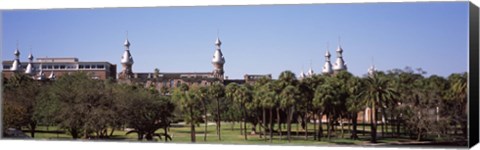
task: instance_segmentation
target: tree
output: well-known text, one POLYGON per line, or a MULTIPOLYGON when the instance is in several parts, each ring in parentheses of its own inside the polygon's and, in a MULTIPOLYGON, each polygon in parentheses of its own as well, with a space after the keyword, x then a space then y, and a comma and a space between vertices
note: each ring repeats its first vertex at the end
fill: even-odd
POLYGON ((159 137, 164 136, 166 141, 169 139, 172 140, 167 131, 167 127, 170 126, 170 123, 173 117, 173 113, 175 106, 168 97, 162 96, 155 90, 150 90, 139 87, 126 85, 118 92, 123 92, 119 96, 123 97, 122 102, 124 107, 122 110, 122 115, 125 119, 128 126, 133 128, 134 130, 126 133, 128 134, 133 133, 137 133, 138 137, 138 140, 143 140, 144 136, 147 141, 152 141, 155 136, 159 137), (158 129, 164 128, 164 134, 159 134, 155 133, 158 129))
POLYGON ((396 92, 389 84, 388 81, 383 78, 378 78, 375 72, 374 75, 366 79, 366 89, 360 94, 366 99, 367 105, 371 106, 372 111, 371 122, 371 141, 372 143, 376 143, 377 133, 377 122, 376 115, 377 111, 376 107, 381 101, 394 99, 396 92))
POLYGON ((175 89, 173 95, 173 99, 178 102, 180 102, 178 104, 184 115, 186 122, 190 124, 191 130, 191 142, 196 142, 195 133, 195 125, 197 124, 197 120, 201 117, 199 110, 201 110, 201 104, 200 100, 196 94, 195 92, 199 92, 194 89, 189 89, 189 88, 186 84, 182 83, 180 86, 175 89))
POLYGON ((360 96, 360 92, 363 91, 364 84, 363 86, 361 79, 356 77, 352 77, 348 82, 348 86, 347 84, 349 96, 346 103, 348 112, 350 113, 353 126, 352 133, 350 138, 354 139, 354 140, 358 139, 357 130, 357 124, 358 112, 359 112, 364 109, 365 105, 365 101, 362 100, 360 96))
MULTIPOLYGON (((335 109, 334 106, 337 102, 338 98, 337 90, 333 84, 335 83, 335 82, 334 78, 330 77, 326 78, 326 82, 323 84, 317 87, 313 101, 313 103, 314 107, 319 108, 323 108, 323 110, 327 115, 328 124, 327 125, 327 133, 329 140, 331 136, 331 126, 335 109)), ((322 117, 322 113, 319 113, 318 116, 322 117)), ((321 132, 321 123, 319 129, 321 132)))
POLYGON ((216 112, 216 130, 218 137, 219 140, 221 140, 221 120, 222 111, 223 113, 226 109, 224 103, 225 105, 225 89, 223 85, 219 83, 215 83, 211 85, 208 90, 209 96, 214 100, 213 107, 214 108, 212 112, 216 112))
POLYGON ((205 125, 204 136, 204 141, 208 140, 207 139, 208 125, 208 106, 210 103, 210 99, 208 95, 208 89, 205 87, 198 87, 197 92, 195 93, 198 98, 200 101, 202 105, 203 109, 204 121, 205 125))
POLYGON ((293 114, 295 110, 294 104, 297 102, 299 90, 294 86, 290 85, 286 87, 285 87, 280 95, 280 99, 281 99, 280 103, 280 107, 285 110, 287 111, 287 136, 289 143, 291 140, 291 136, 290 138, 291 132, 291 122, 293 114))
POLYGON ((3 112, 5 117, 3 125, 5 127, 12 127, 20 129, 23 126, 29 127, 30 131, 31 137, 35 137, 35 130, 38 123, 39 119, 35 114, 35 109, 37 108, 37 104, 41 97, 41 93, 46 89, 49 89, 46 83, 40 81, 36 81, 24 74, 15 74, 13 77, 5 81, 5 88, 3 97, 4 101, 5 110, 3 112), (43 89, 39 87, 44 86, 43 89))

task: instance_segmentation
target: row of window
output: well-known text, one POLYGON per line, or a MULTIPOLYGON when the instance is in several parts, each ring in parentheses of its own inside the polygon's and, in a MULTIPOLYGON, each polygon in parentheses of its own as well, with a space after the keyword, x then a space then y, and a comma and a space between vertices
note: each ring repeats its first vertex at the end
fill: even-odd
MULTIPOLYGON (((169 82, 169 87, 174 87, 174 80, 169 80, 169 81, 168 84, 169 82)), ((181 82, 182 81, 177 81, 176 85, 175 83, 175 87, 176 87, 180 86, 181 82)), ((165 88, 167 85, 167 81, 163 81, 162 83, 165 88)), ((204 85, 208 85, 208 82, 204 82, 204 85)), ((198 84, 201 84, 201 81, 198 81, 198 84)))
MULTIPOLYGON (((41 65, 41 69, 77 69, 76 66, 72 65, 41 65)), ((105 69, 105 65, 78 65, 78 69, 105 69)), ((4 70, 12 68, 11 67, 10 65, 6 65, 2 67, 4 70)), ((40 69, 39 66, 38 68, 34 68, 36 69, 40 69)), ((27 67, 25 66, 21 66, 25 68, 27 67)))

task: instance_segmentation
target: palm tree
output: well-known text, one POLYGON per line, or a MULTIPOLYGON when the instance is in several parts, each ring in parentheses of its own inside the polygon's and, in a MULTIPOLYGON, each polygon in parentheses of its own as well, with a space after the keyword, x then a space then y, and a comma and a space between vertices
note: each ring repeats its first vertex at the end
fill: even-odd
POLYGON ((179 102, 179 105, 181 109, 185 114, 186 122, 190 123, 191 131, 190 130, 191 136, 191 142, 196 142, 195 127, 195 126, 197 122, 196 121, 198 118, 199 112, 198 114, 200 100, 195 92, 199 92, 194 89, 189 89, 188 84, 187 86, 184 82, 180 85, 174 90, 173 97, 172 97, 175 101, 179 102))
POLYGON ((215 100, 216 104, 216 118, 217 116, 216 123, 216 130, 218 137, 219 140, 221 140, 221 112, 223 111, 220 106, 224 103, 223 102, 225 95, 225 90, 223 85, 218 83, 213 83, 208 90, 210 97, 215 100))
POLYGON ((287 136, 289 143, 291 139, 291 122, 293 114, 295 110, 294 104, 295 104, 298 98, 298 90, 296 87, 296 86, 289 85, 281 92, 280 97, 281 100, 280 107, 287 111, 287 136))
MULTIPOLYGON (((273 82, 269 82, 262 86, 261 90, 263 94, 261 104, 264 109, 269 109, 269 117, 270 121, 269 122, 270 126, 269 128, 270 142, 272 142, 273 138, 273 109, 275 106, 275 102, 277 98, 276 94, 274 90, 274 84, 273 82)), ((266 122, 265 117, 265 113, 263 118, 264 120, 264 122, 266 122)))
MULTIPOLYGON (((335 110, 335 106, 338 102, 337 101, 339 98, 338 89, 336 89, 334 84, 336 80, 333 78, 329 77, 324 84, 321 85, 317 87, 313 101, 313 106, 319 108, 323 108, 323 111, 326 113, 328 122, 327 127, 327 133, 329 140, 331 136, 331 131, 335 110)), ((318 116, 321 117, 323 113, 319 113, 318 116)), ((321 123, 319 129, 320 131, 321 129, 321 123)))
POLYGON ((354 140, 358 139, 357 130, 357 124, 358 112, 364 109, 365 103, 364 105, 365 100, 364 102, 360 97, 360 92, 364 90, 362 89, 364 86, 359 78, 355 77, 352 77, 348 82, 348 86, 347 84, 349 96, 346 103, 348 112, 352 113, 351 114, 351 119, 353 126, 352 133, 350 138, 354 139, 354 140))
POLYGON ((196 95, 202 104, 203 108, 203 114, 205 118, 204 121, 205 125, 204 136, 204 141, 208 140, 207 139, 207 135, 208 119, 208 111, 207 107, 210 102, 209 100, 208 93, 208 89, 205 87, 199 87, 197 90, 196 95))
POLYGON ((377 133, 377 122, 376 115, 377 111, 376 106, 379 105, 383 101, 394 99, 396 92, 390 85, 388 81, 383 78, 380 78, 376 76, 378 75, 373 75, 366 80, 366 87, 365 91, 360 94, 366 99, 367 105, 370 105, 372 110, 371 123, 371 141, 372 143, 376 143, 377 133))

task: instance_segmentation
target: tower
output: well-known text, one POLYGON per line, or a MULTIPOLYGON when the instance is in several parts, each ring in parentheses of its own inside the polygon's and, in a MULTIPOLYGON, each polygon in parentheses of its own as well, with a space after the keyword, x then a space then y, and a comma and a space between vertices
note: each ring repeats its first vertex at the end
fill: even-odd
POLYGON ((32 63, 33 59, 34 58, 32 54, 30 53, 28 57, 29 61, 29 62, 26 68, 25 73, 25 74, 32 75, 34 72, 32 63))
POLYGON ((375 76, 375 72, 376 70, 375 65, 372 65, 368 70, 368 76, 370 77, 374 77, 375 76))
POLYGON ((223 67, 225 63, 225 60, 223 55, 221 51, 221 44, 222 44, 219 38, 217 37, 215 44, 216 45, 216 49, 213 56, 212 63, 212 64, 214 68, 213 73, 214 77, 223 80, 224 78, 224 69, 223 67))
POLYGON ((342 52, 343 54, 343 50, 340 44, 339 43, 337 50, 336 49, 337 54, 337 58, 335 64, 335 66, 333 68, 334 72, 337 73, 343 70, 347 70, 347 68, 346 64, 343 59, 342 52))
POLYGON ((22 67, 21 66, 20 59, 19 61, 20 52, 18 48, 18 44, 17 43, 17 47, 14 53, 15 57, 15 60, 14 60, 12 65, 10 69, 12 71, 17 72, 21 71, 22 67))
POLYGON ((127 79, 131 78, 133 74, 132 70, 132 66, 134 63, 133 58, 131 55, 130 50, 129 52, 130 43, 127 37, 124 43, 125 49, 125 50, 121 58, 122 70, 122 71, 119 76, 120 79, 127 79))
POLYGON ((327 50, 325 56, 325 61, 326 61, 322 70, 322 73, 327 74, 331 74, 333 73, 332 66, 331 61, 330 63, 330 58, 331 56, 329 51, 327 47, 327 50))

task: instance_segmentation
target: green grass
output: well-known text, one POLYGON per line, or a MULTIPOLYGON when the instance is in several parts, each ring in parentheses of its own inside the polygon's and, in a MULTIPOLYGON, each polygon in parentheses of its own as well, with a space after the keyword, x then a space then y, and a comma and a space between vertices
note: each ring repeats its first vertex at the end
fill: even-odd
MULTIPOLYGON (((357 133, 360 139, 356 140, 349 139, 350 135, 350 131, 348 131, 348 126, 345 126, 344 138, 341 138, 340 126, 337 127, 333 137, 329 140, 326 138, 322 138, 321 141, 317 141, 313 140, 313 136, 309 135, 308 140, 306 140, 302 129, 299 126, 300 132, 297 137, 297 124, 292 124, 292 133, 291 131, 292 139, 290 144, 287 139, 286 130, 282 124, 282 130, 284 133, 281 140, 279 135, 274 134, 272 143, 268 140, 259 137, 260 129, 257 125, 257 135, 250 135, 251 128, 251 124, 247 124, 247 131, 248 140, 244 140, 244 135, 240 135, 240 124, 238 123, 233 124, 229 123, 222 123, 221 136, 222 140, 220 142, 215 130, 215 125, 209 125, 207 133, 207 141, 204 141, 204 124, 200 124, 200 126, 196 126, 196 143, 207 143, 230 144, 254 144, 258 145, 267 144, 303 145, 357 145, 368 144, 370 139, 370 134, 368 133, 364 135, 361 133, 357 133)), ((36 129, 45 132, 35 134, 35 139, 71 140, 72 138, 67 132, 63 133, 48 133, 48 131, 64 131, 60 128, 50 126, 47 130, 46 126, 41 126, 36 129)), ((190 126, 186 126, 182 127, 171 127, 169 133, 172 137, 174 143, 191 143, 190 134, 190 126)), ((105 140, 130 141, 137 141, 137 134, 134 133, 126 135, 126 131, 119 130, 115 130, 113 136, 109 139, 105 140)), ((381 137, 377 139, 379 143, 386 143, 406 141, 413 141, 406 138, 383 138, 381 137)), ((308 131, 313 133, 313 124, 308 124, 308 131)), ((363 127, 361 125, 357 127, 357 131, 362 131, 363 127)), ((156 136, 155 141, 160 142, 164 142, 164 139, 158 139, 156 136)), ((365 126, 366 132, 370 132, 370 126, 365 126)), ((326 125, 323 125, 324 135, 326 135, 326 125)), ((378 128, 378 134, 381 135, 381 128, 378 128)), ((158 130, 157 133, 163 133, 163 130, 158 130)), ((274 129, 278 129, 276 125, 274 129)), ((268 133, 267 131, 267 136, 269 137, 268 133)), ((25 134, 29 135, 31 134, 27 133, 25 134)), ((387 137, 390 134, 386 134, 387 137)))

